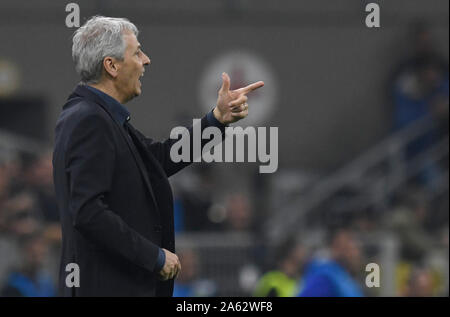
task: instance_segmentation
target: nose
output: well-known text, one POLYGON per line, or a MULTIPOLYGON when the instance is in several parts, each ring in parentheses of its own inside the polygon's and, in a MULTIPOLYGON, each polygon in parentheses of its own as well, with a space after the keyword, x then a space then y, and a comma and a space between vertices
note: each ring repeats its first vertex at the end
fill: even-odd
POLYGON ((151 61, 149 57, 144 53, 143 56, 144 54, 143 64, 146 65, 150 65, 151 61))

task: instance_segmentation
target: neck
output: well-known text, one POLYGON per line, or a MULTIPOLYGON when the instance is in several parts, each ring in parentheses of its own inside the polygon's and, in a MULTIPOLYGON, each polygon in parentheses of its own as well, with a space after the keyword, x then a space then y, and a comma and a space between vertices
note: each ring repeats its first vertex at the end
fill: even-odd
POLYGON ((108 82, 105 83, 103 82, 99 83, 91 84, 88 85, 99 90, 107 94, 115 99, 122 104, 124 104, 126 101, 115 88, 112 83, 108 82))

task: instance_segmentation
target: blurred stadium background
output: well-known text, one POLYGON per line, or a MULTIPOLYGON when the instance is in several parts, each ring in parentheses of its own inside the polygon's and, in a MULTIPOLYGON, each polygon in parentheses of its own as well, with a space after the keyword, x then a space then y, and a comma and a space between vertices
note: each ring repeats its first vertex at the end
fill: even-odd
MULTIPOLYGON (((449 233, 448 124, 449 94, 448 71, 449 39, 449 3, 445 0, 423 1, 416 0, 376 1, 381 7, 381 29, 370 29, 365 26, 365 5, 371 1, 222 0, 108 1, 79 1, 82 24, 89 16, 97 14, 129 18, 141 30, 139 39, 152 62, 143 80, 143 94, 128 104, 134 125, 146 134, 158 139, 167 138, 172 127, 190 123, 212 107, 222 71, 229 71, 234 86, 262 79, 267 85, 252 97, 250 117, 243 124, 279 127, 279 168, 275 174, 258 174, 259 163, 218 163, 193 165, 171 179, 175 195, 177 253, 181 256, 183 272, 176 286, 176 296, 295 296, 304 294, 309 264, 316 259, 336 259, 365 296, 449 296, 449 233), (365 287, 366 263, 379 263, 381 276, 380 288, 365 287)), ((0 7, 0 117, 0 289, 3 296, 53 296, 59 257, 60 235, 57 209, 52 186, 52 149, 54 124, 65 100, 78 81, 71 58, 71 36, 74 30, 65 26, 67 1, 44 1, 2 0, 0 7)))

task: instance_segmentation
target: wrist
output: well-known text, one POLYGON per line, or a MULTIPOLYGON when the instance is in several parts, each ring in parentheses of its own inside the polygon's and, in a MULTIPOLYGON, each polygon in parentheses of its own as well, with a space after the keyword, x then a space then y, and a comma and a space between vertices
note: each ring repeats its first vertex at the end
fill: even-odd
POLYGON ((158 272, 164 267, 166 259, 166 257, 165 253, 161 247, 159 250, 159 251, 157 259, 155 266, 155 271, 158 272))
POLYGON ((218 106, 216 106, 213 111, 213 114, 216 119, 221 123, 225 125, 226 124, 223 120, 220 112, 217 107, 218 106))

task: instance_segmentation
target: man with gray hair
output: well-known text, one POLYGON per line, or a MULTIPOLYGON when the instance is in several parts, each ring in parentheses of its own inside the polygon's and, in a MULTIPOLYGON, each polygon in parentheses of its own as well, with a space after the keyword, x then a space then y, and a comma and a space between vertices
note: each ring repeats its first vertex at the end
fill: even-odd
MULTIPOLYGON (((61 217, 63 239, 59 287, 61 295, 70 296, 172 296, 173 281, 182 269, 175 251, 173 215, 173 199, 168 177, 190 164, 185 162, 174 163, 170 157, 170 150, 176 139, 157 142, 144 136, 130 124, 130 113, 123 104, 141 94, 141 78, 150 59, 143 51, 137 39, 138 29, 126 19, 94 16, 76 31, 73 38, 72 54, 81 82, 67 100, 56 124, 53 160, 55 189, 61 217)), ((248 116, 247 94, 265 84, 261 81, 236 90, 230 90, 230 78, 224 72, 216 106, 200 122, 201 128, 214 127, 221 129, 223 135, 226 126, 248 116)), ((191 145, 193 132, 189 134, 191 145)), ((209 141, 202 140, 202 146, 209 141)))

